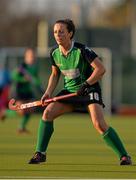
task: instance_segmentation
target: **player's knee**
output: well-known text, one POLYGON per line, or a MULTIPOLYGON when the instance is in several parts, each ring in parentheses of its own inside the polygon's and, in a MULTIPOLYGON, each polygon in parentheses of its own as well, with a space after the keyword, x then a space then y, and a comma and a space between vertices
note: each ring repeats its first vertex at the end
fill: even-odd
POLYGON ((93 124, 96 130, 101 134, 105 132, 107 130, 108 126, 105 124, 96 120, 93 124))
POLYGON ((97 121, 96 120, 93 124, 96 130, 100 128, 100 123, 97 121))
POLYGON ((103 127, 101 123, 99 121, 95 121, 93 124, 95 128, 98 132, 102 132, 103 131, 103 127))
POLYGON ((53 118, 53 114, 51 110, 49 109, 45 109, 43 113, 42 119, 45 121, 51 121, 55 118, 53 118))

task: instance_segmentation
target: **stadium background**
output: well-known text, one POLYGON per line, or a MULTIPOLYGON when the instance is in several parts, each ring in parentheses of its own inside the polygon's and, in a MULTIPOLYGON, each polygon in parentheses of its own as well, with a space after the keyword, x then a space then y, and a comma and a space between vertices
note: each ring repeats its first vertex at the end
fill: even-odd
POLYGON ((50 70, 48 58, 48 51, 50 47, 54 45, 54 42, 52 30, 52 25, 57 18, 62 18, 71 17, 75 22, 77 27, 77 31, 75 39, 87 44, 89 47, 100 48, 108 48, 112 55, 112 73, 111 86, 111 98, 112 110, 115 112, 119 111, 121 107, 127 106, 134 107, 136 102, 136 85, 135 81, 136 73, 135 69, 136 65, 136 54, 135 50, 136 46, 135 38, 136 38, 135 24, 136 8, 135 1, 120 0, 120 1, 112 0, 114 1, 95 1, 87 0, 81 1, 71 0, 70 3, 64 3, 60 0, 56 1, 39 0, 34 4, 30 1, 25 0, 23 4, 21 0, 17 1, 15 0, 11 3, 7 0, 1 0, 1 8, 0 15, 1 19, 0 36, 0 59, 2 63, 9 67, 9 71, 19 63, 23 56, 23 48, 30 46, 37 48, 39 51, 38 55, 39 59, 39 64, 42 82, 44 87, 46 87, 50 70), (21 8, 19 12, 16 8, 19 4, 21 8), (106 7, 104 3, 108 3, 106 7), (50 12, 54 12, 55 16, 50 12), (45 5, 43 9, 40 8, 45 5))

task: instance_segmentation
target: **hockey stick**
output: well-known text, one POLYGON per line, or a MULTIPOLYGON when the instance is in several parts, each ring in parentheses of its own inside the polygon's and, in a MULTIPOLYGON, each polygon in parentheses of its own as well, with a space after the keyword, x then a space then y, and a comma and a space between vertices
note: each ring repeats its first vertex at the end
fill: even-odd
POLYGON ((59 96, 47 99, 44 101, 44 105, 42 103, 40 100, 27 103, 22 104, 18 103, 16 103, 15 99, 11 99, 9 102, 9 105, 8 103, 9 109, 16 111, 21 110, 22 110, 34 107, 40 106, 45 106, 52 102, 54 102, 60 100, 66 99, 70 97, 76 96, 78 94, 76 93, 71 93, 71 94, 59 96))

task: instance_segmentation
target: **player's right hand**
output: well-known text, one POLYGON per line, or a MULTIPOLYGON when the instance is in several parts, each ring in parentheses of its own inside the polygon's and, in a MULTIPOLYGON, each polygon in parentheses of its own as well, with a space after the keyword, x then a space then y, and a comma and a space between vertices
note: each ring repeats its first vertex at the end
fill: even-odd
POLYGON ((50 98, 50 95, 46 93, 45 92, 41 98, 42 105, 43 105, 46 103, 44 102, 45 100, 50 98))

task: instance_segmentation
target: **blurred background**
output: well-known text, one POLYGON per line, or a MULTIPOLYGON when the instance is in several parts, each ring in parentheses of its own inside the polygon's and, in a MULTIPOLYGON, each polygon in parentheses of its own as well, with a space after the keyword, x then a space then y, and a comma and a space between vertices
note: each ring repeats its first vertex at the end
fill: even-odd
MULTIPOLYGON (((69 18, 73 19, 77 28, 75 40, 85 44, 95 50, 101 57, 107 69, 107 73, 102 82, 103 94, 106 106, 106 113, 121 113, 127 106, 127 111, 135 110, 131 113, 136 113, 135 107, 136 105, 136 81, 135 83, 136 75, 136 0, 56 0, 0 0, 0 23, 1 21, 0 30, 0 63, 2 67, 6 66, 11 72, 23 59, 23 54, 26 47, 33 47, 37 49, 40 74, 43 88, 45 88, 47 84, 50 71, 49 52, 50 49, 55 43, 53 36, 52 30, 54 22, 58 19, 69 18)), ((57 87, 59 89, 62 84, 57 87)))

